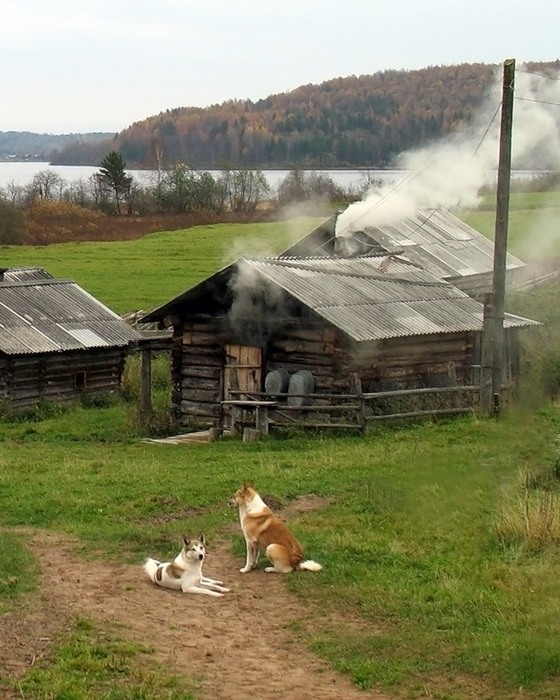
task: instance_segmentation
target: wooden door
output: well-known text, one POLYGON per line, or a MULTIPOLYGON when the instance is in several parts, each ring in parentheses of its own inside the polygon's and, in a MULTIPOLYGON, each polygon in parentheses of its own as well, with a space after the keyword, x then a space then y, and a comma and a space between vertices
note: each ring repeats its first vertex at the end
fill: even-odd
POLYGON ((224 400, 249 398, 248 393, 262 391, 262 348, 253 346, 225 345, 224 379, 224 400), (239 391, 243 394, 231 393, 239 391))

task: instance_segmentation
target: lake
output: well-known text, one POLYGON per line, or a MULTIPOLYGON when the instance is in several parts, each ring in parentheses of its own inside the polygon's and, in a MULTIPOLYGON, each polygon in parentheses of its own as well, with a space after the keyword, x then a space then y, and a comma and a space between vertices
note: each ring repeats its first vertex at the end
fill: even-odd
MULTIPOLYGON (((94 173, 99 171, 99 166, 87 166, 51 165, 47 162, 0 162, 0 189, 12 184, 19 186, 24 186, 30 183, 36 173, 45 170, 54 171, 62 177, 68 183, 82 179, 86 180, 94 173)), ((383 180, 395 181, 406 175, 406 171, 390 170, 369 171, 365 170, 322 170, 304 171, 321 173, 327 175, 338 185, 345 188, 356 188, 367 178, 373 177, 383 180)), ((262 170, 271 188, 276 188, 290 171, 286 170, 262 170)), ((141 182, 148 182, 152 171, 146 170, 136 170, 127 168, 126 172, 135 177, 141 182)), ((218 170, 207 170, 215 177, 222 173, 218 170)))
MULTIPOLYGON (((22 162, 0 161, 0 189, 12 184, 19 186, 25 186, 30 183, 36 173, 45 170, 49 170, 57 173, 68 183, 75 181, 86 180, 94 173, 100 171, 98 166, 51 165, 47 162, 22 162)), ((405 170, 357 170, 335 169, 333 170, 309 170, 303 171, 323 174, 329 177, 338 185, 346 189, 358 190, 363 182, 374 178, 378 181, 391 182, 396 182, 405 177, 409 172, 405 170)), ((270 186, 275 189, 291 170, 262 170, 270 186)), ((125 171, 137 178, 141 184, 149 182, 149 178, 153 171, 128 169, 125 171)), ((537 174, 535 171, 517 170, 512 172, 512 177, 516 179, 529 179, 537 174)), ((222 173, 218 170, 208 170, 215 178, 222 173)))

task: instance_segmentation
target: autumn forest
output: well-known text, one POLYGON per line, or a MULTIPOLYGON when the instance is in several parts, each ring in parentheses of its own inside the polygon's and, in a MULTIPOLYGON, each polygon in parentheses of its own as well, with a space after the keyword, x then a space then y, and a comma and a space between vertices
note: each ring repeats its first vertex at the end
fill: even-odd
MULTIPOLYGON (((129 166, 156 167, 163 162, 180 161, 194 168, 220 168, 225 167, 270 168, 389 167, 395 155, 424 142, 439 138, 468 122, 499 75, 500 67, 487 64, 463 64, 431 67, 419 70, 389 70, 369 75, 336 78, 317 85, 305 85, 287 93, 272 95, 258 101, 236 100, 205 107, 184 107, 172 108, 131 125, 108 141, 75 143, 49 155, 53 164, 98 164, 108 150, 119 150, 129 166)), ((558 70, 560 62, 531 64, 542 71, 558 70)))

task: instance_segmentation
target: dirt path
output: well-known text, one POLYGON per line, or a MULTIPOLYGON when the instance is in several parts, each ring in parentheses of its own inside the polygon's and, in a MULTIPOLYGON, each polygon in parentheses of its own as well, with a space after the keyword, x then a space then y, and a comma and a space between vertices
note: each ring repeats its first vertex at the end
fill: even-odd
POLYGON ((202 700, 240 700, 254 694, 261 700, 280 698, 287 700, 358 700, 387 698, 374 692, 360 691, 345 676, 335 673, 297 641, 285 626, 285 622, 309 617, 310 611, 294 596, 286 591, 282 577, 257 571, 245 576, 238 572, 240 562, 233 558, 226 544, 215 546, 209 553, 205 567, 207 575, 223 578, 233 591, 221 599, 177 593, 156 588, 145 578, 140 566, 106 566, 99 562, 87 562, 76 555, 73 542, 57 534, 32 532, 29 546, 43 566, 42 580, 36 603, 32 608, 0 617, 0 664, 13 676, 19 676, 46 651, 54 634, 79 615, 99 622, 108 621, 122 624, 122 633, 155 649, 155 658, 169 667, 169 671, 200 680, 197 696, 202 700))

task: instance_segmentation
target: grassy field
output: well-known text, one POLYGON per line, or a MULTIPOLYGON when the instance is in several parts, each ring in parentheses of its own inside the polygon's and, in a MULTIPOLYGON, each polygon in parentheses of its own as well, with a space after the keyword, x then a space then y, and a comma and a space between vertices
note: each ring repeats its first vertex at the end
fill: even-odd
MULTIPOLYGON (((18 528, 25 526, 74 535, 83 545, 83 555, 138 563, 147 551, 160 551, 165 540, 172 547, 182 526, 228 543, 241 560, 243 543, 225 527, 233 520, 224 503, 241 481, 250 480, 283 503, 311 492, 328 499, 329 505, 300 517, 292 526, 308 550, 325 566, 322 574, 287 576, 285 585, 308 604, 336 615, 337 625, 302 619, 288 621, 292 633, 362 688, 376 687, 403 698, 430 697, 442 700, 557 699, 560 676, 560 598, 557 593, 560 572, 559 457, 560 407, 533 397, 496 420, 474 418, 378 430, 365 437, 293 434, 288 440, 273 436, 252 445, 229 439, 202 445, 163 447, 140 442, 132 428, 134 407, 124 403, 105 408, 82 408, 19 422, 0 423, 0 615, 32 597, 40 565, 29 554, 18 528), (187 521, 153 522, 169 494, 177 495, 194 511, 187 521)), ((294 235, 289 225, 206 227, 170 234, 159 234, 126 243, 63 245, 41 248, 2 247, 3 265, 41 265, 54 274, 72 278, 117 311, 153 307, 240 255, 240 241, 252 241, 253 248, 280 249, 294 235)), ((98 629, 88 620, 77 620, 49 661, 32 668, 20 683, 17 698, 151 698, 156 692, 157 665, 151 663, 149 650, 124 642, 119 631, 98 629), (84 668, 95 681, 91 689, 83 685, 84 668)), ((518 306, 554 320, 559 301, 557 288, 518 299, 518 306)), ((187 680, 169 677, 157 689, 158 698, 176 700, 194 697, 187 680)), ((493 226, 493 213, 481 211, 468 216, 483 232, 493 226)), ((512 242, 527 245, 522 216, 511 224, 512 242)), ((298 220, 299 234, 311 229, 317 221, 298 220)), ((0 669, 0 691, 10 685, 0 669)), ((541 346, 551 343, 550 336, 542 335, 541 346)))
MULTIPOLYGON (((38 265, 43 267, 56 277, 71 278, 119 314, 141 309, 146 310, 170 299, 234 260, 241 255, 268 255, 276 253, 320 223, 324 219, 302 217, 288 221, 256 224, 223 224, 195 227, 186 230, 153 234, 131 241, 68 243, 45 246, 0 246, 1 263, 6 266, 38 265)), ((560 255, 560 237, 557 233, 560 216, 560 193, 512 193, 509 232, 509 251, 525 260, 560 255)), ((495 218, 492 197, 485 197, 479 210, 463 213, 465 221, 489 237, 493 236, 495 218)))
POLYGON ((132 241, 68 243, 45 246, 0 246, 0 254, 3 266, 41 266, 57 277, 72 279, 116 312, 123 314, 135 310, 151 308, 172 298, 244 254, 269 255, 278 252, 319 223, 322 219, 300 218, 294 220, 262 224, 226 224, 195 227, 187 230, 152 234, 132 241))
MULTIPOLYGON (((510 252, 526 261, 560 254, 560 235, 558 235, 558 224, 560 220, 560 190, 550 192, 515 192, 511 194, 508 233, 508 248, 510 252)), ((485 196, 478 210, 464 213, 463 218, 470 225, 490 238, 494 237, 495 215, 495 197, 485 196)))
MULTIPOLYGON (((126 410, 120 406, 104 409, 81 409, 40 422, 0 425, 4 448, 0 463, 0 522, 4 532, 0 556, 1 606, 8 610, 16 597, 27 594, 38 564, 28 559, 21 539, 11 533, 21 525, 72 534, 80 539, 88 556, 123 558, 137 564, 147 551, 160 551, 163 542, 175 543, 181 520, 150 525, 171 493, 197 512, 189 517, 188 530, 205 532, 214 540, 226 537, 242 560, 241 537, 222 534, 232 515, 224 503, 237 485, 249 478, 282 502, 310 492, 330 499, 331 505, 300 518, 293 526, 307 548, 326 567, 320 576, 291 576, 285 583, 308 603, 338 614, 336 627, 308 627, 305 620, 292 620, 293 634, 304 638, 318 653, 364 688, 379 687, 414 698, 425 688, 439 698, 462 698, 462 687, 478 686, 479 698, 514 697, 518 687, 526 688, 530 698, 557 698, 560 652, 555 631, 560 623, 560 599, 557 595, 559 528, 557 517, 543 540, 525 527, 524 483, 530 475, 530 511, 538 522, 542 485, 556 489, 556 439, 560 425, 560 412, 552 407, 528 414, 511 413, 499 421, 470 419, 377 432, 365 438, 315 436, 271 439, 250 446, 233 440, 189 447, 148 445, 127 437, 126 410), (14 566, 30 575, 13 577, 14 566)), ((67 654, 76 644, 74 637, 64 643, 67 654)), ((62 664, 57 674, 70 673, 62 664)))

